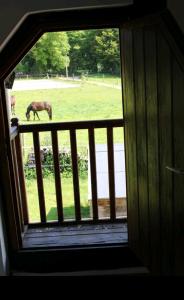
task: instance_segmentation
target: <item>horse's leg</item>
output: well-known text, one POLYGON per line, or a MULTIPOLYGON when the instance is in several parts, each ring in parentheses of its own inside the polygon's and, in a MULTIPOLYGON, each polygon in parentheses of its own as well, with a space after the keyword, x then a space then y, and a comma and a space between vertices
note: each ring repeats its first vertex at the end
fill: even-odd
POLYGON ((51 108, 48 108, 47 111, 48 115, 50 120, 52 120, 52 112, 51 108))
POLYGON ((14 108, 13 104, 11 107, 11 111, 12 115, 15 115, 14 108))
POLYGON ((38 119, 40 120, 39 116, 36 110, 35 113, 36 114, 38 119))
POLYGON ((50 120, 50 112, 48 108, 47 111, 49 118, 50 120))

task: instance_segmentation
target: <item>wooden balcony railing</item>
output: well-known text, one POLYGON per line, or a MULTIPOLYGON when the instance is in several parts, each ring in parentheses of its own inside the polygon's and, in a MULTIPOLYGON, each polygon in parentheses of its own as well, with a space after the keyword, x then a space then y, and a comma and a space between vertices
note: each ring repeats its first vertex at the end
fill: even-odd
POLYGON ((40 151, 40 132, 50 132, 51 134, 52 148, 54 169, 56 194, 57 216, 58 220, 52 223, 63 224, 69 221, 64 219, 62 195, 62 188, 60 174, 59 155, 58 132, 64 130, 69 132, 70 136, 73 183, 74 198, 75 216, 75 220, 71 222, 77 224, 85 222, 94 223, 102 222, 105 220, 99 219, 98 208, 98 197, 97 184, 96 163, 95 140, 95 129, 100 128, 105 128, 107 133, 107 148, 108 162, 109 184, 109 192, 110 214, 109 220, 113 222, 122 220, 116 217, 115 194, 115 185, 114 162, 113 128, 118 127, 123 127, 124 123, 123 119, 113 119, 111 120, 98 120, 86 121, 68 122, 22 125, 18 125, 18 133, 12 144, 12 151, 16 157, 14 157, 16 174, 19 181, 17 184, 20 188, 19 194, 21 195, 19 203, 19 215, 21 218, 21 224, 29 224, 28 211, 26 195, 26 188, 23 168, 22 149, 20 135, 24 133, 32 133, 33 137, 37 181, 40 217, 40 223, 37 224, 47 225, 45 198, 40 151), (82 219, 81 216, 80 189, 79 182, 79 176, 77 154, 77 141, 76 134, 77 130, 81 130, 86 128, 88 132, 89 153, 91 176, 92 211, 92 216, 91 220, 82 219))
POLYGON ((16 226, 12 229, 15 233, 18 239, 18 243, 21 248, 22 244, 22 237, 24 233, 25 229, 25 226, 29 225, 28 224, 28 217, 27 202, 25 184, 23 164, 22 155, 22 150, 19 132, 18 131, 18 120, 13 118, 14 122, 14 124, 12 121, 12 126, 10 132, 10 144, 12 156, 10 163, 12 163, 12 168, 13 172, 11 175, 11 180, 14 181, 14 184, 11 184, 12 188, 13 204, 14 210, 13 208, 13 213, 15 217, 16 226))

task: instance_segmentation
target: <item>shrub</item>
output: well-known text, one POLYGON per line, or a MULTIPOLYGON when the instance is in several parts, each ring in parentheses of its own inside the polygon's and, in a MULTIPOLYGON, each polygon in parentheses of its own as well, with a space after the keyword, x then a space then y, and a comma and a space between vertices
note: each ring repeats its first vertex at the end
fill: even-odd
MULTIPOLYGON (((54 175, 54 166, 53 155, 52 150, 48 147, 44 147, 44 148, 40 150, 41 159, 42 165, 42 171, 43 177, 47 177, 51 175, 54 175)), ((65 148, 60 151, 59 152, 59 157, 60 171, 64 177, 71 177, 72 175, 72 168, 71 151, 65 148)), ((24 166, 26 179, 35 179, 36 177, 36 172, 34 154, 32 151, 28 156, 27 160, 24 166)), ((83 177, 87 175, 88 168, 88 164, 87 151, 79 153, 77 158, 78 160, 78 167, 79 175, 83 177)))

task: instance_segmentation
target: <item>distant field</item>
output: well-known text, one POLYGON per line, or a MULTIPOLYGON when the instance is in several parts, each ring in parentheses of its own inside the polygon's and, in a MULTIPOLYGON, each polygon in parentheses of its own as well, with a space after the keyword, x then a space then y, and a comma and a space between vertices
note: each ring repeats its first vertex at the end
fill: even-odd
MULTIPOLYGON (((28 105, 33 101, 47 101, 52 104, 53 112, 53 117, 52 122, 58 122, 84 120, 111 119, 118 118, 122 118, 122 101, 121 90, 115 89, 111 87, 108 87, 92 85, 86 82, 82 82, 80 86, 76 88, 50 89, 43 89, 16 91, 11 91, 16 97, 16 114, 22 124, 29 124, 37 122, 40 123, 49 121, 48 116, 46 111, 39 112, 40 120, 33 121, 33 116, 31 113, 31 120, 27 122, 25 114, 28 105)), ((96 143, 106 143, 106 137, 103 130, 97 130, 96 137, 96 143)), ((78 132, 78 143, 84 145, 87 141, 87 134, 83 131, 78 132)), ((50 134, 42 134, 42 142, 44 145, 50 142, 50 134)), ((30 134, 24 137, 24 146, 30 146, 32 142, 30 134)), ((117 133, 115 135, 115 142, 122 138, 122 130, 117 129, 117 133)), ((69 143, 68 137, 65 132, 62 136, 62 143, 66 145, 69 143)), ((108 80, 110 82, 109 77, 108 80)))
POLYGON ((104 83, 108 83, 109 84, 121 86, 121 78, 119 77, 113 76, 113 77, 109 75, 102 74, 100 75, 95 75, 97 76, 91 75, 93 76, 89 75, 87 78, 87 80, 91 81, 95 81, 104 83))
MULTIPOLYGON (((90 84, 86 81, 79 83, 79 87, 73 88, 67 88, 47 89, 47 81, 45 84, 45 89, 39 89, 39 85, 37 85, 37 89, 33 90, 11 91, 16 97, 16 113, 22 123, 27 123, 25 116, 26 109, 30 102, 35 101, 48 101, 52 104, 53 108, 53 122, 62 121, 85 120, 97 119, 120 118, 122 117, 122 101, 121 90, 118 90, 111 87, 97 86, 90 84)), ((42 122, 48 122, 48 117, 46 112, 40 112, 39 114, 42 122)), ((113 80, 118 80, 116 79, 108 79, 108 84, 113 84, 113 80)), ((96 82, 101 82, 101 80, 96 78, 96 82)), ((95 78, 91 78, 88 80, 95 80, 95 78)), ((76 81, 71 81, 69 82, 73 83, 76 81)), ((23 80, 21 85, 24 85, 23 80)))

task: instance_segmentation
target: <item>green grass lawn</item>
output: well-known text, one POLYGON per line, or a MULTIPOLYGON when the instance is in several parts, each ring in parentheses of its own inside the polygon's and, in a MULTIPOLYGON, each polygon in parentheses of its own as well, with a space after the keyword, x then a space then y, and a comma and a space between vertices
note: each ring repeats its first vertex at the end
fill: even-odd
MULTIPOLYGON (((119 90, 102 86, 97 86, 86 83, 82 83, 80 87, 74 88, 53 89, 21 91, 16 91, 12 92, 16 97, 16 115, 18 116, 21 123, 28 123, 25 116, 26 109, 29 104, 33 101, 48 101, 52 104, 53 112, 53 122, 64 121, 89 120, 98 119, 122 118, 122 109, 121 90, 119 90)), ((48 114, 44 111, 38 113, 42 122, 48 122, 48 114)))
MULTIPOLYGON (((54 176, 49 176, 48 178, 44 178, 44 189, 45 195, 46 211, 47 221, 57 220, 56 200, 55 185, 54 176)), ((61 180, 62 184, 62 194, 63 198, 64 216, 65 219, 74 219, 75 217, 74 205, 73 196, 73 184, 72 177, 66 178, 62 178, 61 180)), ((28 201, 28 206, 30 222, 39 222, 40 220, 39 208, 37 190, 37 186, 36 179, 32 179, 30 180, 26 180, 27 195, 28 201)), ((87 176, 82 176, 84 177, 80 177, 80 188, 81 206, 81 210, 82 218, 90 217, 88 201, 87 176)))
MULTIPOLYGON (((36 90, 22 91, 16 91, 12 92, 16 97, 16 106, 15 110, 21 124, 26 124, 48 122, 48 116, 46 111, 39 112, 39 114, 41 121, 33 121, 33 117, 31 114, 31 121, 27 122, 25 115, 27 106, 33 101, 48 101, 52 104, 53 112, 53 122, 59 122, 83 120, 113 119, 122 118, 122 103, 121 90, 116 89, 109 87, 91 85, 85 81, 81 85, 80 87, 72 88, 36 90)), ((46 204, 47 218, 49 220, 57 220, 56 205, 56 200, 54 180, 52 176, 44 179, 44 187, 46 204)), ((30 219, 32 221, 39 221, 39 211, 36 179, 26 180, 26 186, 28 199, 30 219)), ((70 218, 74 217, 73 188, 72 178, 62 178, 64 212, 65 218, 70 218)), ((87 176, 80 179, 81 204, 83 217, 89 217, 88 194, 88 179, 87 176)), ((79 150, 84 147, 88 147, 88 135, 87 130, 79 130, 77 133, 77 143, 79 150)), ((32 134, 25 133, 23 139, 25 161, 28 152, 33 145, 32 140, 32 134)), ((70 147, 69 132, 59 132, 59 147, 70 147)), ((106 143, 106 129, 97 129, 95 132, 95 138, 97 144, 106 143)), ((49 132, 40 134, 40 142, 41 146, 47 146, 51 145, 51 137, 49 132)), ((118 128, 114 130, 114 143, 123 143, 123 128, 118 128)), ((107 78, 108 82, 112 83, 114 79, 107 78)))
POLYGON ((113 76, 104 74, 100 74, 98 75, 90 75, 87 77, 87 81, 95 81, 105 83, 112 85, 116 85, 121 86, 121 78, 116 76, 113 76))

